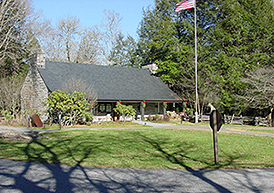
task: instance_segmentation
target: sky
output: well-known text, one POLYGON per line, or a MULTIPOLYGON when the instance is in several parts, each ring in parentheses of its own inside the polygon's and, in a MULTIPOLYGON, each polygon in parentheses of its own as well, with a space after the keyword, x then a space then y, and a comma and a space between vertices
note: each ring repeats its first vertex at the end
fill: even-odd
POLYGON ((148 7, 149 5, 154 6, 154 0, 32 0, 35 11, 42 11, 45 18, 52 21, 53 26, 60 18, 64 18, 68 15, 75 16, 80 20, 80 24, 84 27, 92 27, 96 25, 100 26, 102 22, 105 17, 104 10, 116 11, 114 13, 119 13, 122 18, 121 25, 121 30, 124 35, 130 35, 134 38, 137 38, 137 34, 136 32, 140 22, 141 22, 143 16, 142 13, 142 9, 148 7))

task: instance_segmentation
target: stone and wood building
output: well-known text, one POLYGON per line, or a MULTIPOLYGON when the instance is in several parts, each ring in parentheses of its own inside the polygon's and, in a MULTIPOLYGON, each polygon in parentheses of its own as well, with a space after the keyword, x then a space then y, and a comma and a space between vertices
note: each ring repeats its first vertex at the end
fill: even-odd
POLYGON ((169 107, 173 107, 177 103, 182 103, 182 98, 172 91, 168 87, 159 77, 155 76, 150 68, 136 68, 87 64, 61 62, 45 61, 45 54, 41 53, 33 54, 30 60, 29 70, 26 77, 21 90, 21 105, 22 111, 34 112, 38 112, 42 121, 47 121, 46 107, 43 104, 49 93, 58 90, 62 90, 62 84, 72 78, 77 79, 81 79, 92 86, 97 94, 97 104, 94 113, 95 116, 106 116, 107 114, 114 118, 116 115, 113 109, 120 101, 126 105, 131 105, 136 109, 137 115, 141 114, 143 101, 147 102, 144 111, 146 115, 153 114, 162 114, 166 111, 164 103, 167 102, 169 107))

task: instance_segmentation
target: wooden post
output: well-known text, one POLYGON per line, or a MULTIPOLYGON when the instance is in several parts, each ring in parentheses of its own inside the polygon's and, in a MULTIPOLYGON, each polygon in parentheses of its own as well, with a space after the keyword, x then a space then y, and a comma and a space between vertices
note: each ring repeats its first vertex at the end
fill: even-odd
POLYGON ((140 105, 141 107, 141 119, 143 122, 144 118, 144 113, 145 107, 144 109, 142 101, 140 105))
POLYGON ((217 111, 214 111, 214 115, 213 113, 214 118, 214 122, 213 135, 214 152, 214 160, 216 165, 220 164, 219 163, 218 152, 218 148, 217 133, 218 128, 217 121, 217 111))
POLYGON ((218 148, 217 133, 220 129, 223 123, 223 120, 221 114, 216 110, 215 110, 211 112, 210 117, 210 125, 213 131, 213 137, 214 153, 214 160, 216 165, 220 164, 219 163, 218 152, 218 148))

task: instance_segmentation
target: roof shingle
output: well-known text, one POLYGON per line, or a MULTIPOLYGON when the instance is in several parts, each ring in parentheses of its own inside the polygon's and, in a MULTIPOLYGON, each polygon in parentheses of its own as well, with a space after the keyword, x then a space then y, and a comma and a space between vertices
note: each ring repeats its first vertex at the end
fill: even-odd
POLYGON ((57 90, 61 90, 62 84, 71 78, 80 79, 84 79, 86 82, 91 84, 97 93, 97 99, 109 101, 116 100, 120 100, 139 101, 143 100, 154 101, 171 101, 178 102, 183 100, 179 96, 169 89, 165 83, 161 81, 161 79, 155 76, 151 75, 148 69, 112 66, 104 66, 88 64, 58 62, 46 61, 45 68, 39 68, 39 71, 43 79, 51 92, 57 90))

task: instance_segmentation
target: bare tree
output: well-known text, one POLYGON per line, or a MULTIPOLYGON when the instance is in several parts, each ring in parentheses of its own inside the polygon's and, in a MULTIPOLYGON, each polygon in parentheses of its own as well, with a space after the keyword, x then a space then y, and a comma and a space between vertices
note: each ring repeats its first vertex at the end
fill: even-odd
POLYGON ((78 46, 77 55, 76 61, 80 63, 100 64, 101 64, 101 59, 102 49, 101 42, 102 38, 101 37, 101 33, 96 26, 95 28, 90 28, 83 30, 83 32, 81 34, 80 41, 78 46))
POLYGON ((0 81, 0 108, 1 110, 5 110, 9 111, 16 119, 16 117, 20 111, 19 106, 20 108, 20 90, 24 80, 24 77, 22 76, 18 76, 20 77, 9 77, 1 78, 0 81))
POLYGON ((1 33, 0 40, 0 56, 1 66, 6 64, 3 61, 8 58, 13 59, 11 60, 16 61, 16 55, 19 54, 16 50, 20 44, 16 47, 16 43, 19 43, 20 41, 18 34, 20 33, 20 31, 15 29, 19 29, 23 26, 22 20, 25 16, 24 15, 25 6, 19 1, 4 0, 0 2, 0 35, 1 33))
POLYGON ((46 53, 46 57, 51 60, 58 61, 64 61, 84 63, 103 64, 112 65, 111 52, 115 47, 118 36, 121 32, 120 28, 121 16, 113 11, 104 11, 106 18, 103 20, 100 31, 96 26, 89 28, 80 27, 80 21, 75 17, 69 15, 59 20, 56 27, 52 27, 47 29, 42 36, 39 37, 39 42, 42 48, 42 51, 46 53))
POLYGON ((57 25, 58 32, 58 36, 60 36, 61 40, 63 43, 64 49, 66 54, 66 58, 68 62, 74 61, 75 57, 76 44, 78 36, 80 32, 80 25, 79 27, 80 20, 75 17, 69 15, 64 19, 60 19, 58 22, 58 27, 57 25))
POLYGON ((102 41, 101 33, 96 26, 93 28, 84 28, 80 27, 80 20, 75 17, 68 15, 67 17, 59 20, 56 27, 52 27, 44 33, 44 37, 40 38, 42 49, 47 55, 46 56, 48 59, 56 61, 63 61, 85 63, 100 64, 102 60, 102 52, 101 39, 102 41))
POLYGON ((274 68, 272 67, 263 67, 251 72, 247 73, 247 77, 242 79, 242 82, 246 83, 248 86, 246 91, 245 89, 245 93, 241 98, 245 99, 251 107, 256 108, 264 108, 269 109, 270 113, 269 117, 273 117, 274 99, 274 68))
POLYGON ((65 53, 63 51, 63 47, 61 38, 59 37, 57 32, 56 29, 51 26, 48 30, 43 33, 42 36, 39 37, 39 41, 41 46, 42 51, 46 53, 46 58, 50 60, 57 61, 67 61, 65 53))
POLYGON ((89 84, 83 80, 74 78, 70 78, 69 80, 64 83, 63 83, 62 87, 62 91, 72 94, 74 92, 84 92, 88 100, 93 101, 95 102, 97 99, 97 94, 93 87, 89 84))
POLYGON ((33 50, 39 49, 39 46, 36 37, 41 31, 45 29, 46 23, 39 23, 37 22, 40 17, 41 13, 34 13, 31 2, 28 0, 1 0, 0 3, 0 67, 1 69, 0 76, 11 75, 9 74, 19 73, 22 67, 23 63, 23 59, 27 57, 27 54, 33 50))
POLYGON ((104 46, 103 53, 105 60, 105 61, 108 65, 112 65, 112 61, 110 59, 111 52, 114 47, 116 39, 118 38, 118 36, 121 32, 120 25, 122 18, 119 13, 115 13, 115 11, 113 11, 107 10, 109 11, 104 10, 105 15, 106 17, 103 21, 101 26, 104 31, 103 35, 104 37, 104 43, 103 41, 104 46))

